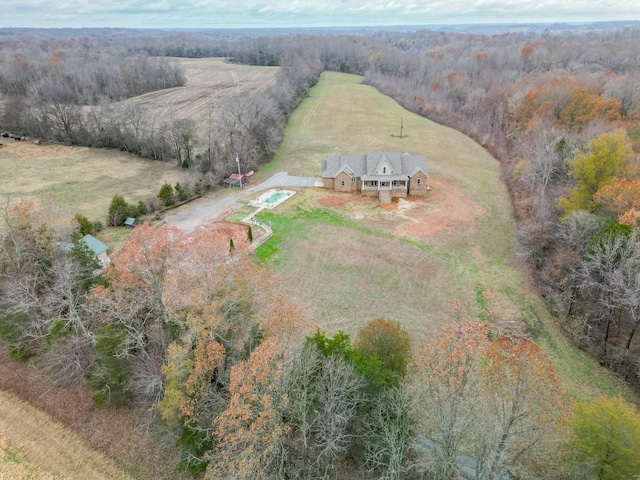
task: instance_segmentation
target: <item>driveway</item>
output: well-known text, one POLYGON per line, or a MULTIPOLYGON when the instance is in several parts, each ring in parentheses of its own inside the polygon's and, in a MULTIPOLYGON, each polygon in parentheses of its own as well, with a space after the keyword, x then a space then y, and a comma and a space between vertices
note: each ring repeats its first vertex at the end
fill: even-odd
POLYGON ((177 227, 186 232, 190 232, 199 226, 216 220, 224 214, 240 207, 239 200, 247 196, 253 196, 264 190, 280 187, 313 187, 322 185, 321 179, 316 177, 302 177, 290 176, 285 172, 279 172, 257 185, 242 189, 235 187, 221 191, 189 204, 191 208, 186 211, 175 210, 177 212, 166 216, 167 223, 177 227))

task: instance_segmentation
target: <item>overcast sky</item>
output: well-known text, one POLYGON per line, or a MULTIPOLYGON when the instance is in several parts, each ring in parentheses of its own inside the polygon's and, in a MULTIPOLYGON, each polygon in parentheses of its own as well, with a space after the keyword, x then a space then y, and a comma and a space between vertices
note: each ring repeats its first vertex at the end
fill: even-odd
POLYGON ((614 20, 640 20, 640 0, 0 0, 0 27, 102 27, 179 28, 352 26, 457 24, 468 23, 588 22, 614 20))

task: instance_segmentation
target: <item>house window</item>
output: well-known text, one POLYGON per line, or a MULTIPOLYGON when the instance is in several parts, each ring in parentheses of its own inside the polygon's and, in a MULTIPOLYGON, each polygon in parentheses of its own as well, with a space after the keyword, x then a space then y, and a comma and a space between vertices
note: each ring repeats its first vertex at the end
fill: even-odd
POLYGON ((383 174, 387 173, 386 172, 386 167, 383 167, 383 174))
POLYGON ((356 177, 352 177, 351 179, 352 183, 355 183, 356 181, 356 177))
POLYGON ((417 181, 416 182, 418 185, 421 184, 421 178, 417 178, 417 181))
POLYGON ((345 180, 341 180, 341 186, 345 186, 345 180))
POLYGON ((392 186, 396 186, 397 185, 397 181, 395 180, 392 181, 392 186))
POLYGON ((372 181, 372 186, 377 186, 378 182, 376 181, 372 181))

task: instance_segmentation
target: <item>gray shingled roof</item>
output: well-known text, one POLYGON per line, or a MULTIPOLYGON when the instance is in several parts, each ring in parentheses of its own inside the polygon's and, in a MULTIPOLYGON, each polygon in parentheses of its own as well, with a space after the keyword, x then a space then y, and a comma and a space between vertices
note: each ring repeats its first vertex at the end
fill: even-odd
POLYGON ((333 156, 325 158, 322 162, 322 178, 334 178, 346 168, 352 171, 355 177, 364 177, 376 179, 383 177, 396 180, 413 175, 419 171, 423 171, 427 175, 426 157, 423 155, 414 155, 406 153, 402 154, 399 152, 369 152, 365 155, 361 156, 333 156), (376 171, 385 159, 392 171, 384 175, 377 175, 376 171))

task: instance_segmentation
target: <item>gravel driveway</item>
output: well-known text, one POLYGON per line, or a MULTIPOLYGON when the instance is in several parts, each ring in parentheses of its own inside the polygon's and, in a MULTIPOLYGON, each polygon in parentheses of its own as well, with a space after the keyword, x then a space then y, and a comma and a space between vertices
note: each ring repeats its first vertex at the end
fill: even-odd
POLYGON ((227 212, 240 207, 238 200, 247 196, 253 196, 259 192, 272 188, 281 187, 313 187, 322 185, 321 179, 317 177, 302 177, 290 176, 285 172, 279 172, 259 184, 243 189, 232 187, 191 203, 189 209, 176 210, 176 212, 166 216, 167 223, 177 227, 186 232, 190 232, 199 226, 215 220, 227 212))

